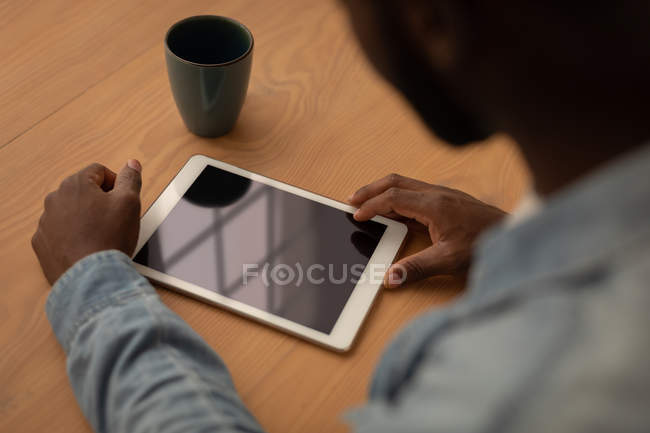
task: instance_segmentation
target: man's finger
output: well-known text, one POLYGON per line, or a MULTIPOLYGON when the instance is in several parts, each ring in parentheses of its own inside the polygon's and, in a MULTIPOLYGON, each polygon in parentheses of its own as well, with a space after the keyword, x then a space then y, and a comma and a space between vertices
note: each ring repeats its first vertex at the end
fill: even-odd
POLYGON ((420 191, 431 188, 431 185, 421 181, 396 174, 391 174, 361 188, 348 198, 348 201, 352 204, 357 206, 373 197, 378 195, 393 187, 413 191, 420 191))
POLYGON ((385 288, 397 288, 409 282, 417 281, 431 276, 449 274, 453 271, 450 267, 450 263, 439 243, 434 245, 401 260, 391 266, 385 276, 384 281, 385 288))
POLYGON ((111 170, 107 168, 105 168, 104 180, 101 186, 101 187, 103 191, 107 192, 113 189, 114 187, 117 174, 111 170))
POLYGON ((131 159, 127 163, 121 170, 117 176, 115 181, 115 185, 113 191, 118 194, 125 193, 133 193, 139 196, 142 182, 141 179, 141 174, 142 168, 140 164, 137 160, 131 159))
POLYGON ((398 188, 390 188, 382 193, 364 202, 359 209, 355 212, 354 217, 357 221, 366 221, 377 215, 387 216, 395 214, 416 220, 425 225, 422 204, 423 206, 422 193, 398 188))
POLYGON ((98 163, 93 163, 85 168, 78 172, 78 175, 84 178, 89 180, 106 191, 110 190, 113 186, 116 177, 115 173, 103 165, 98 163))

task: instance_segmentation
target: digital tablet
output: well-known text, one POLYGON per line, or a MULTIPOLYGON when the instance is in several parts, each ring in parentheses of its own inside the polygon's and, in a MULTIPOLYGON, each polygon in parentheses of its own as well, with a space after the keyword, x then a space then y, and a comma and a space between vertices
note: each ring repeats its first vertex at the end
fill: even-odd
POLYGON ((354 207, 201 155, 191 158, 142 217, 139 239, 133 259, 138 270, 146 277, 164 286, 336 350, 344 351, 349 349, 382 284, 383 277, 399 250, 407 231, 405 224, 378 216, 367 222, 357 222, 352 217, 354 207))

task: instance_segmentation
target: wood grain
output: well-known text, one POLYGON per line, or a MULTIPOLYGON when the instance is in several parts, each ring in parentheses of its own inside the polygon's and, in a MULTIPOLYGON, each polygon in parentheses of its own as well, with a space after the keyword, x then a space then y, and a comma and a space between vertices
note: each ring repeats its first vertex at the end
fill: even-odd
MULTIPOLYGON (((514 146, 505 137, 495 137, 485 144, 462 151, 449 149, 428 134, 404 102, 369 69, 336 2, 286 0, 282 2, 224 1, 129 1, 97 2, 82 0, 0 1, 0 168, 0 409, 0 432, 47 431, 81 432, 90 430, 77 406, 65 375, 65 356, 52 334, 43 309, 49 288, 28 243, 40 216, 43 197, 70 173, 96 160, 117 170, 130 156, 140 159, 144 166, 143 207, 149 206, 191 154, 201 153, 342 201, 358 187, 392 171, 462 189, 509 211, 527 186, 527 172, 514 146), (179 18, 199 13, 231 15, 248 25, 256 39, 252 77, 247 99, 236 129, 226 137, 204 140, 187 133, 174 106, 164 68, 162 38, 167 27, 179 18)), ((226 361, 243 398, 268 432, 347 432, 341 413, 363 402, 372 369, 389 339, 414 316, 452 300, 462 289, 462 282, 448 278, 436 278, 396 291, 384 291, 374 307, 352 352, 342 355, 330 352, 248 320, 161 289, 162 300, 190 323, 226 361)), ((405 255, 426 246, 427 239, 411 237, 405 255)))

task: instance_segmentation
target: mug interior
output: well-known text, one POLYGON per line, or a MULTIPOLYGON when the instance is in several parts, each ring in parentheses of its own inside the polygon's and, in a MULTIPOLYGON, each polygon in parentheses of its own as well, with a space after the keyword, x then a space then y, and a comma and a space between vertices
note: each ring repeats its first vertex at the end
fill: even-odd
POLYGON ((214 16, 197 16, 180 21, 170 28, 166 38, 167 47, 176 56, 188 62, 206 65, 216 65, 231 62, 244 56, 250 49, 253 43, 252 36, 246 27, 235 21, 224 17, 214 16))

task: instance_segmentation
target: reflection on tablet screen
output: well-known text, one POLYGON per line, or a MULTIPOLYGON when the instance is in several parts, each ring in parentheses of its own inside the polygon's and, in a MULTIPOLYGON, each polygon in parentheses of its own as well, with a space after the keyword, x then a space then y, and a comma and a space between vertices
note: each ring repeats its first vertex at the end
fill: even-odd
POLYGON ((386 228, 384 224, 372 221, 361 223, 354 221, 348 213, 208 165, 135 257, 135 262, 325 333, 330 333, 386 228))

